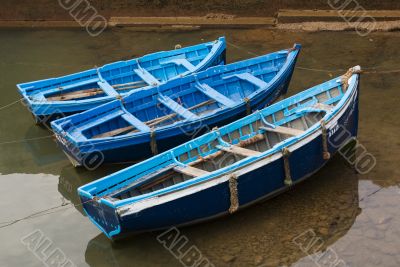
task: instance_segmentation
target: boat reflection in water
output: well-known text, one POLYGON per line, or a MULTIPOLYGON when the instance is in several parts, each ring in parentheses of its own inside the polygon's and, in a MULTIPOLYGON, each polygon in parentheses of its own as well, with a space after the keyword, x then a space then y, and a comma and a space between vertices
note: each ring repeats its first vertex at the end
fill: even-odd
MULTIPOLYGON (((262 203, 241 211, 234 215, 206 223, 188 227, 180 228, 181 234, 188 238, 188 246, 194 245, 216 266, 226 266, 230 265, 245 266, 272 266, 289 265, 297 262, 309 254, 323 252, 349 231, 360 212, 358 190, 358 176, 337 153, 327 165, 310 179, 279 196, 262 203), (321 238, 322 242, 317 245, 310 247, 310 251, 304 251, 304 247, 309 244, 310 239, 304 238, 309 233, 315 233, 315 238, 321 238)), ((157 236, 164 232, 153 232, 140 234, 114 243, 110 242, 104 234, 100 234, 88 243, 85 258, 87 263, 91 266, 126 266, 134 263, 138 266, 181 266, 180 262, 161 244, 157 240, 157 236)))
POLYGON ((130 165, 123 164, 119 164, 109 165, 105 168, 98 168, 92 171, 88 171, 83 168, 76 168, 69 164, 61 169, 58 186, 58 190, 62 196, 67 200, 71 202, 79 212, 85 216, 87 216, 83 209, 76 189, 83 185, 96 180, 104 176, 119 170, 130 165))

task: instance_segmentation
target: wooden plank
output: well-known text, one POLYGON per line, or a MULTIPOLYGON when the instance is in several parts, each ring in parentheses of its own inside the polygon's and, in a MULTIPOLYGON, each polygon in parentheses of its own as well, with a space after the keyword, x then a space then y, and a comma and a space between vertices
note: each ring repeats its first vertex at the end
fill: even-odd
POLYGON ((161 63, 162 64, 166 64, 173 63, 171 64, 181 65, 187 69, 187 70, 192 72, 196 70, 196 67, 185 58, 171 58, 173 59, 166 60, 161 63))
POLYGON ((323 103, 317 103, 315 104, 311 107, 318 109, 325 110, 323 111, 328 111, 328 112, 332 110, 333 107, 327 104, 323 103))
POLYGON ((135 128, 132 126, 128 126, 126 127, 125 127, 113 130, 100 134, 94 136, 91 138, 98 138, 111 137, 122 133, 131 130, 135 128))
POLYGON ((187 109, 185 108, 180 104, 173 100, 167 96, 160 94, 159 93, 158 101, 159 101, 168 108, 180 116, 188 120, 193 120, 198 118, 199 117, 187 109))
POLYGON ((219 92, 213 88, 206 84, 195 84, 196 88, 209 97, 220 103, 224 105, 224 106, 231 107, 235 106, 236 104, 235 102, 219 92))
POLYGON ((134 116, 130 113, 126 112, 128 113, 126 113, 120 116, 124 119, 138 130, 142 132, 149 132, 150 130, 150 128, 143 122, 134 116))
POLYGON ((136 82, 131 82, 119 84, 115 84, 111 86, 116 87, 121 87, 136 85, 140 85, 140 87, 144 86, 147 84, 143 81, 134 81, 136 82))
MULTIPOLYGON (((189 163, 188 164, 188 165, 193 166, 208 161, 213 160, 218 157, 223 155, 224 151, 220 150, 217 151, 204 157, 197 157, 199 158, 189 163)), ((246 140, 241 141, 237 144, 234 146, 237 146, 244 147, 255 143, 262 140, 266 139, 266 136, 262 134, 258 134, 246 140)))
POLYGON ((154 86, 158 85, 161 83, 155 77, 146 70, 142 68, 138 69, 134 69, 133 71, 142 79, 148 84, 154 86))
POLYGON ((156 180, 144 185, 140 186, 139 190, 143 193, 143 191, 150 189, 159 184, 162 183, 167 180, 171 178, 175 173, 171 170, 163 176, 156 180))
MULTIPOLYGON (((160 177, 162 179, 166 176, 173 174, 172 167, 174 165, 168 165, 156 171, 143 176, 126 185, 115 191, 109 193, 108 196, 112 196, 113 197, 124 192, 125 191, 130 190, 137 187, 138 190, 145 190, 142 188, 147 188, 146 184, 147 186, 150 183, 146 183, 142 185, 139 184, 143 184, 142 183, 152 179, 165 172, 166 172, 164 176, 160 177)), ((158 181, 158 179, 155 180, 158 181)))
POLYGON ((70 100, 87 97, 93 96, 98 94, 105 93, 101 90, 100 90, 93 88, 94 89, 81 90, 73 92, 65 93, 61 95, 49 97, 45 98, 50 101, 61 101, 70 100))
POLYGON ((276 133, 289 135, 293 136, 300 135, 305 131, 297 129, 281 126, 276 126, 276 128, 272 128, 266 127, 261 126, 260 129, 271 132, 275 132, 276 133))
POLYGON ((186 167, 174 167, 174 170, 177 172, 190 176, 197 177, 209 174, 209 172, 204 170, 189 166, 184 166, 186 167))
POLYGON ((109 96, 111 96, 115 97, 119 95, 118 93, 107 81, 103 80, 104 81, 100 81, 97 83, 100 88, 109 96))
MULTIPOLYGON (((172 114, 169 114, 164 116, 153 119, 146 122, 145 122, 149 127, 153 127, 156 125, 173 118, 177 116, 176 112, 172 114)), ((193 106, 187 109, 188 110, 190 111, 207 105, 211 104, 215 102, 214 100, 208 100, 193 106)))
MULTIPOLYGON (((75 91, 64 93, 63 94, 61 90, 60 93, 55 96, 47 97, 47 100, 52 101, 61 101, 77 99, 96 95, 104 93, 101 89, 97 88, 90 88, 88 89, 75 91)), ((144 86, 138 85, 139 86, 130 85, 125 87, 124 87, 113 88, 118 91, 135 89, 143 87, 144 86)), ((123 84, 119 85, 123 86, 123 84)), ((145 85, 147 84, 142 84, 145 85)))
POLYGON ((269 84, 264 81, 255 76, 254 76, 249 73, 241 73, 237 74, 232 75, 238 77, 238 78, 249 82, 260 88, 264 88, 268 86, 268 85, 269 84))
POLYGON ((239 146, 233 145, 231 145, 228 147, 218 145, 217 148, 226 152, 235 154, 247 157, 256 156, 260 154, 261 154, 261 152, 244 148, 239 146))

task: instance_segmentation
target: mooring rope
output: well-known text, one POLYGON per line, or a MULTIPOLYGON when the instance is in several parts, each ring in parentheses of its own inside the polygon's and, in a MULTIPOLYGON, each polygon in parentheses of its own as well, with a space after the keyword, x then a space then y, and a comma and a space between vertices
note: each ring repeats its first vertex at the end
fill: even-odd
POLYGON ((1 141, 0 145, 10 144, 21 143, 31 141, 40 140, 50 138, 54 136, 53 134, 51 135, 39 137, 31 138, 17 140, 2 142, 1 141))
POLYGON ((65 198, 63 198, 63 203, 60 205, 52 207, 39 211, 33 213, 24 217, 17 219, 6 221, 0 222, 0 229, 3 228, 10 226, 21 221, 25 221, 26 220, 31 219, 58 212, 67 210, 71 208, 75 208, 77 207, 93 201, 96 201, 96 199, 91 199, 81 203, 77 204, 73 204, 72 202, 66 203, 64 202, 65 198), (64 209, 58 209, 61 208, 64 207, 64 209))
POLYGON ((234 44, 227 41, 226 42, 227 44, 239 50, 241 50, 249 54, 256 56, 260 56, 260 55, 248 50, 244 48, 234 44))
MULTIPOLYGON (((381 70, 374 68, 364 68, 363 66, 363 70, 362 73, 365 74, 382 74, 399 73, 400 69, 382 70, 381 70)), ((300 66, 296 66, 295 68, 301 70, 330 73, 347 71, 347 69, 326 69, 312 68, 300 66)), ((245 48, 226 41, 227 44, 239 50, 241 50, 251 55, 258 56, 260 56, 260 54, 255 53, 245 48)))
POLYGON ((12 106, 15 104, 20 102, 23 98, 21 98, 17 100, 5 105, 1 107, 0 106, 0 110, 2 110, 12 106))

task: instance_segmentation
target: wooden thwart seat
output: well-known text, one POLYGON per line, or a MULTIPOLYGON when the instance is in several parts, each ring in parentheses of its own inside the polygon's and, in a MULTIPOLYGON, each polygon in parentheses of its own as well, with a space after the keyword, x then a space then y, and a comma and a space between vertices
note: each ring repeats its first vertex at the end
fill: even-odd
POLYGON ((133 71, 142 79, 147 83, 150 85, 159 85, 160 83, 157 79, 146 70, 142 68, 138 69, 134 69, 133 71))
POLYGON ((115 97, 119 95, 118 92, 106 81, 105 80, 97 82, 98 86, 109 96, 111 96, 115 97))
POLYGON ((196 86, 196 88, 209 97, 220 103, 225 106, 230 107, 231 107, 235 106, 235 102, 219 92, 208 85, 207 84, 203 84, 197 83, 196 86))
MULTIPOLYGON (((171 114, 156 118, 146 122, 147 125, 151 127, 153 127, 165 121, 172 119, 178 115, 177 113, 172 113, 174 114, 171 114)), ((204 106, 209 105, 215 102, 214 100, 208 100, 193 106, 187 109, 187 110, 191 111, 204 106)))
POLYGON ((323 110, 328 112, 332 110, 333 108, 333 107, 327 104, 323 103, 317 103, 315 104, 311 107, 318 109, 323 110))
POLYGON ((168 108, 175 112, 176 113, 180 116, 188 120, 191 120, 196 119, 199 117, 187 109, 167 96, 160 94, 159 95, 158 100, 168 108))
POLYGON ((172 63, 177 65, 181 65, 187 69, 187 70, 192 72, 195 71, 196 67, 185 58, 174 58, 166 60, 165 60, 160 63, 163 64, 167 64, 172 63))
POLYGON ((131 113, 128 112, 120 116, 133 126, 140 131, 144 132, 148 132, 150 131, 150 127, 149 127, 144 123, 140 120, 131 114, 131 113))
POLYGON ((190 176, 197 177, 209 174, 209 172, 204 170, 189 166, 176 166, 178 167, 174 167, 174 171, 190 176))
POLYGON ((237 74, 232 75, 238 77, 238 78, 246 81, 253 84, 258 87, 261 88, 267 87, 268 84, 264 81, 249 73, 241 73, 237 74))
POLYGON ((273 132, 281 134, 291 135, 292 136, 300 135, 305 132, 302 130, 292 128, 281 126, 277 126, 274 128, 270 127, 266 127, 262 126, 258 128, 266 131, 273 132))
POLYGON ((216 147, 221 150, 231 153, 236 154, 247 157, 254 156, 261 154, 261 152, 244 148, 239 146, 233 145, 231 145, 227 147, 219 145, 216 146, 216 147))

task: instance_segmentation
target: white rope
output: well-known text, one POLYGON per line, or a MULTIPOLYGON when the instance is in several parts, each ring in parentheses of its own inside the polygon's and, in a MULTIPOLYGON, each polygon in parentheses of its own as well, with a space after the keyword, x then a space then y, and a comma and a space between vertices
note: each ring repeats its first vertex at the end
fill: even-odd
POLYGON ((49 136, 45 136, 33 138, 24 139, 18 140, 8 141, 0 143, 0 145, 11 144, 20 143, 24 142, 31 141, 39 140, 53 137, 55 135, 47 135, 49 136))
MULTIPOLYGON (((367 68, 363 67, 362 69, 363 69, 362 73, 365 74, 382 74, 399 73, 400 69, 388 70, 381 70, 374 68, 367 68)), ((294 67, 297 69, 310 71, 321 72, 325 72, 329 73, 334 72, 343 72, 348 70, 346 69, 340 69, 330 70, 326 69, 310 68, 298 66, 294 67)), ((229 42, 225 42, 229 45, 239 50, 241 50, 249 54, 256 56, 260 56, 260 55, 246 49, 242 47, 229 42)))
POLYGON ((40 67, 46 67, 44 68, 51 67, 64 67, 62 68, 69 67, 93 67, 93 64, 75 64, 77 65, 69 64, 64 64, 52 63, 48 63, 40 62, 42 63, 24 62, 14 62, 10 63, 6 62, 0 62, 1 65, 7 65, 7 66, 11 64, 18 65, 22 65, 40 67))
POLYGON ((313 68, 299 67, 295 67, 296 69, 305 70, 311 71, 322 72, 343 72, 348 70, 346 69, 338 69, 334 70, 320 69, 313 68))
POLYGON ((247 53, 255 56, 259 56, 259 55, 242 47, 236 45, 232 43, 226 41, 227 44, 239 50, 241 50, 247 53))
POLYGON ((0 228, 4 228, 12 225, 21 221, 22 221, 35 218, 54 213, 67 210, 70 208, 75 208, 79 206, 82 206, 87 203, 94 201, 96 201, 95 199, 91 199, 81 203, 77 204, 73 204, 72 202, 66 203, 64 198, 62 198, 62 204, 35 212, 27 216, 17 219, 6 221, 0 222, 0 228), (59 209, 59 208, 63 208, 64 209, 59 209))
POLYGON ((4 106, 0 107, 0 111, 1 110, 5 109, 21 101, 23 99, 21 98, 17 100, 4 106))

